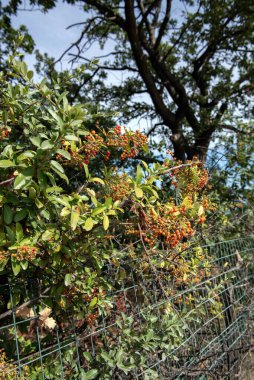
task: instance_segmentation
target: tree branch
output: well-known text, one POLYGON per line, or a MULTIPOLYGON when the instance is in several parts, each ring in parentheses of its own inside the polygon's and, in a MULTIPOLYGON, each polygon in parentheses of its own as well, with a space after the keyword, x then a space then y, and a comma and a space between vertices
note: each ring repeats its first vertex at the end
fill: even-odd
POLYGON ((10 310, 5 312, 0 315, 0 320, 1 320, 9 316, 14 312, 21 308, 23 308, 29 306, 40 299, 41 296, 44 295, 49 292, 50 288, 51 287, 49 287, 45 289, 40 296, 36 297, 33 298, 28 301, 23 303, 23 304, 17 306, 10 310))
POLYGON ((254 131, 245 131, 231 125, 225 124, 222 124, 218 125, 219 130, 220 129, 224 129, 229 130, 236 133, 246 135, 250 135, 250 136, 254 134, 254 131))
POLYGON ((165 106, 162 96, 158 90, 155 84, 155 80, 151 72, 147 68, 148 64, 147 57, 144 53, 139 38, 135 17, 133 0, 126 0, 125 3, 126 29, 129 39, 134 57, 141 76, 143 79, 154 104, 156 110, 161 116, 165 122, 165 124, 173 130, 175 129, 175 122, 176 122, 174 114, 165 106))
POLYGON ((171 11, 172 0, 167 0, 166 10, 164 18, 159 29, 158 35, 154 46, 155 50, 157 50, 161 42, 163 36, 167 27, 168 23, 170 19, 170 15, 171 11))
POLYGON ((101 2, 97 0, 83 0, 83 2, 97 9, 106 17, 110 20, 112 21, 124 30, 126 29, 126 23, 124 19, 117 13, 115 13, 112 7, 101 2))

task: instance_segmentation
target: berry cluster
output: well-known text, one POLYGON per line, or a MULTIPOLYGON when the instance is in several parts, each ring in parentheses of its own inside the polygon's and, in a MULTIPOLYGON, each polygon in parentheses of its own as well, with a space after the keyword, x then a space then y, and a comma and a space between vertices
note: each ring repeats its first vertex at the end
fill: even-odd
POLYGON ((144 148, 147 144, 147 137, 137 130, 135 133, 129 132, 130 133, 125 132, 121 134, 121 126, 116 126, 108 135, 108 137, 105 144, 109 147, 121 148, 122 152, 120 157, 122 161, 127 158, 134 158, 138 154, 139 150, 144 148))
POLYGON ((99 312, 94 312, 96 313, 89 313, 87 316, 87 324, 90 326, 92 326, 95 322, 97 319, 99 314, 97 313, 99 312))
POLYGON ((0 353, 0 380, 12 379, 17 374, 15 369, 15 365, 10 362, 7 362, 6 354, 1 348, 0 353))
POLYGON ((122 313, 126 313, 126 303, 124 297, 124 296, 122 293, 120 296, 116 296, 114 297, 115 299, 115 305, 117 312, 121 314, 122 313))
POLYGON ((21 375, 18 374, 17 370, 17 366, 13 364, 13 360, 7 361, 7 357, 5 351, 2 349, 0 349, 0 380, 12 380, 18 378, 21 380, 25 380, 26 378, 28 367, 26 366, 23 367, 23 370, 21 375))
POLYGON ((111 155, 110 151, 108 150, 105 155, 105 159, 106 163, 110 158, 110 154, 111 155))
POLYGON ((199 219, 198 222, 198 224, 203 224, 205 222, 206 218, 203 214, 199 219))
POLYGON ((81 148, 85 153, 85 158, 84 162, 87 164, 89 164, 90 159, 91 159, 97 156, 101 149, 104 142, 103 138, 93 130, 91 133, 91 135, 86 135, 84 136, 86 143, 85 143, 83 148, 81 148))
MULTIPOLYGON (((190 166, 183 167, 174 169, 170 175, 172 179, 172 185, 176 188, 178 188, 186 194, 192 194, 201 190, 207 184, 208 178, 208 174, 206 170, 202 168, 201 164, 198 160, 194 158, 194 161, 186 161, 187 165, 190 164, 190 166)), ((181 165, 181 162, 177 162, 177 165, 181 165)))
POLYGON ((8 137, 11 130, 7 128, 3 128, 1 129, 0 130, 0 140, 2 140, 8 137))
POLYGON ((122 134, 121 133, 121 126, 119 125, 118 124, 115 128, 115 133, 118 135, 122 134))
POLYGON ((75 296, 76 296, 80 293, 79 289, 75 286, 71 285, 72 286, 67 286, 69 287, 65 289, 63 293, 65 297, 66 297, 69 302, 72 302, 75 296))
POLYGON ((7 255, 8 255, 7 251, 2 250, 1 252, 0 250, 0 262, 3 261, 5 261, 7 259, 7 255))
POLYGON ((126 173, 122 173, 124 174, 112 176, 109 183, 108 184, 110 195, 112 197, 113 201, 122 200, 126 198, 130 193, 131 189, 128 175, 126 173))
POLYGON ((57 155, 56 158, 56 160, 61 161, 63 165, 68 166, 69 166, 73 167, 78 166, 82 169, 84 160, 83 156, 79 154, 75 151, 71 151, 71 150, 69 151, 71 158, 70 160, 63 159, 65 158, 60 155, 57 155))
POLYGON ((99 315, 98 311, 94 311, 97 309, 98 309, 98 300, 102 301, 105 297, 105 291, 101 290, 97 289, 99 288, 94 288, 91 290, 91 294, 85 294, 84 296, 84 300, 87 302, 91 302, 96 296, 97 298, 97 302, 94 306, 93 308, 95 309, 93 312, 88 314, 87 317, 87 322, 89 326, 92 326, 95 322, 97 319, 99 315))
POLYGON ((184 238, 189 237, 193 235, 194 231, 191 224, 186 215, 184 215, 186 208, 181 206, 177 207, 175 206, 170 208, 160 207, 156 210, 156 215, 152 210, 142 217, 143 221, 144 231, 144 241, 150 245, 151 247, 155 245, 156 241, 162 241, 166 247, 171 248, 175 248, 184 238))
POLYGON ((16 253, 12 253, 12 257, 16 258, 18 261, 29 260, 31 260, 30 261, 35 259, 37 252, 38 254, 38 250, 36 247, 28 246, 20 246, 19 248, 18 246, 16 253))
POLYGON ((207 170, 203 169, 199 171, 201 172, 200 175, 198 184, 198 188, 200 189, 204 188, 208 181, 208 174, 207 170))
POLYGON ((95 130, 92 130, 90 134, 85 135, 81 146, 76 151, 70 150, 70 144, 63 140, 61 143, 71 155, 71 160, 66 160, 61 155, 57 155, 56 159, 69 166, 77 166, 82 167, 83 163, 88 165, 91 159, 95 158, 100 153, 104 158, 105 162, 109 161, 112 152, 107 148, 115 148, 120 150, 120 156, 121 160, 135 157, 139 152, 139 150, 144 148, 147 144, 147 137, 138 131, 134 132, 124 132, 122 135, 121 126, 117 125, 114 129, 109 130, 109 132, 103 132, 103 137, 98 134, 95 130))
POLYGON ((94 297, 97 297, 99 299, 103 299, 105 295, 105 292, 96 288, 94 288, 91 290, 91 294, 86 294, 84 295, 84 299, 86 302, 90 302, 94 297))

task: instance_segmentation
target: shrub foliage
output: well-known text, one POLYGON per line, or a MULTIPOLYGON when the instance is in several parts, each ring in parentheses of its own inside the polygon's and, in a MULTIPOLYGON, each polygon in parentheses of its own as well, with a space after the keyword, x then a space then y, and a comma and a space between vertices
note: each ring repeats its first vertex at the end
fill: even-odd
MULTIPOLYGON (((49 88, 44 80, 37 84, 33 80, 33 74, 21 60, 11 57, 9 61, 9 71, 0 76, 0 147, 0 165, 1 169, 0 182, 1 226, 0 280, 3 285, 10 278, 14 295, 12 305, 19 308, 18 319, 30 312, 29 305, 24 308, 23 303, 27 301, 24 290, 26 280, 36 278, 39 285, 36 291, 38 296, 54 296, 56 318, 65 322, 70 311, 77 322, 81 320, 84 328, 98 325, 102 316, 110 316, 112 301, 111 291, 120 284, 126 273, 117 276, 114 280, 104 273, 108 264, 115 268, 134 259, 136 274, 145 272, 147 277, 159 282, 165 268, 178 287, 197 283, 207 275, 206 270, 197 270, 199 263, 205 259, 201 249, 192 250, 192 257, 187 249, 194 240, 198 230, 205 221, 205 210, 211 206, 204 190, 209 175, 197 159, 183 163, 175 160, 170 152, 163 164, 149 164, 136 158, 142 150, 148 152, 147 137, 138 131, 132 131, 118 125, 114 128, 105 130, 95 120, 98 115, 90 115, 82 104, 69 105, 66 93, 61 93, 57 84, 49 88), (121 164, 129 160, 136 160, 136 173, 121 164), (94 119, 94 130, 88 127, 94 119)), ((147 343, 145 336, 156 330, 157 319, 149 312, 144 316, 145 326, 142 334, 135 332, 132 319, 124 317, 124 307, 118 319, 122 352, 130 352, 130 358, 124 362, 115 362, 117 346, 112 346, 107 354, 103 351, 100 357, 101 378, 111 378, 110 372, 116 366, 127 372, 135 367, 145 366, 145 359, 136 353, 138 346, 141 353, 147 343), (131 337, 126 329, 127 324, 134 331, 131 337)), ((169 338, 179 344, 180 333, 175 333, 171 323, 183 329, 181 321, 172 308, 167 308, 160 324, 164 326, 169 338)), ((45 317, 48 334, 54 334, 54 318, 45 317)), ((168 343, 155 337, 153 345, 144 350, 157 349, 158 344, 167 345, 168 343)), ((1 304, 2 314, 11 307, 10 301, 6 298, 1 304)), ((48 312, 42 309, 39 313, 48 312)))

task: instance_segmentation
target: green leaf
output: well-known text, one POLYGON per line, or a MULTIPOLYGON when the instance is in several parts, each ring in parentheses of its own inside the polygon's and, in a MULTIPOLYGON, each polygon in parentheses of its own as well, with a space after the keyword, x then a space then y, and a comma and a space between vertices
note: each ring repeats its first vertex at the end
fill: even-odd
POLYGON ((137 168, 136 179, 136 183, 139 184, 141 183, 143 176, 143 174, 142 169, 140 165, 138 165, 137 168))
POLYGON ((64 207, 61 211, 60 216, 64 217, 70 214, 72 212, 66 207, 64 207))
POLYGON ((94 223, 93 219, 90 217, 86 220, 84 227, 84 228, 86 231, 90 231, 93 227, 94 223))
POLYGON ((65 281, 64 279, 65 286, 69 286, 71 283, 72 278, 72 274, 71 273, 67 273, 65 276, 65 281))
POLYGON ((107 209, 105 206, 101 206, 96 208, 92 211, 92 215, 95 216, 103 212, 107 209))
POLYGON ((51 160, 50 163, 51 163, 51 167, 55 170, 57 170, 59 172, 64 174, 64 169, 61 164, 60 164, 56 161, 55 160, 51 160))
POLYGON ((96 297, 94 297, 89 304, 89 308, 92 309, 97 303, 98 302, 98 298, 96 297))
POLYGON ((23 270, 26 270, 28 267, 28 261, 21 261, 20 264, 23 270))
POLYGON ((17 157, 17 160, 19 163, 30 158, 33 158, 36 153, 32 151, 27 151, 25 152, 24 152, 17 157))
POLYGON ((138 198, 142 198, 143 196, 143 190, 141 188, 137 187, 135 189, 135 193, 137 197, 138 198))
POLYGON ((70 141, 79 141, 79 138, 76 136, 72 134, 67 134, 64 138, 65 140, 70 141))
POLYGON ((76 229, 79 219, 80 215, 80 212, 76 210, 72 210, 71 215, 71 229, 74 230, 76 229))
POLYGON ((4 260, 1 260, 0 265, 0 272, 2 272, 3 271, 5 267, 8 262, 8 259, 4 260))
POLYGON ((27 76, 30 81, 32 79, 34 74, 33 71, 29 70, 28 72, 27 70, 27 76))
POLYGON ((91 200, 95 207, 98 207, 98 202, 96 198, 92 196, 91 195, 91 200))
POLYGON ((89 372, 83 373, 81 375, 81 380, 90 380, 95 379, 98 374, 99 373, 97 369, 92 369, 88 371, 89 372))
POLYGON ((16 259, 12 259, 12 269, 15 276, 17 276, 19 273, 21 269, 20 261, 19 263, 16 259))
POLYGON ((6 229, 8 238, 13 246, 14 243, 15 245, 16 240, 16 236, 14 231, 10 227, 6 226, 6 229))
POLYGON ((23 209, 15 213, 14 217, 14 221, 17 222, 18 222, 22 220, 27 216, 28 212, 28 210, 27 209, 23 209))
POLYGON ((34 199, 36 196, 36 191, 34 187, 29 187, 29 197, 30 199, 34 199))
POLYGON ((109 226, 109 219, 107 215, 104 215, 103 222, 104 231, 105 230, 107 230, 109 226))
POLYGON ((45 219, 50 220, 50 213, 45 209, 43 209, 40 213, 40 215, 44 217, 45 219))
MULTIPOLYGON (((6 234, 4 232, 0 232, 0 246, 5 246, 6 244, 6 234)), ((8 227, 6 226, 6 228, 10 228, 8 227)))
POLYGON ((70 153, 67 151, 62 149, 58 149, 57 152, 58 154, 62 156, 68 160, 72 159, 71 158, 70 153))
MULTIPOLYGON (((41 189, 45 189, 47 186, 47 178, 45 174, 42 170, 39 170, 38 173, 38 179, 39 185, 41 189)), ((30 191, 29 192, 30 194, 30 191)))
POLYGON ((83 165, 87 179, 88 178, 90 177, 89 168, 88 170, 88 165, 83 163, 83 165))
POLYGON ((36 206, 40 209, 44 207, 44 204, 37 198, 36 197, 35 202, 36 206))
POLYGON ((55 120, 59 123, 60 123, 60 126, 63 122, 63 121, 57 113, 52 109, 48 109, 48 111, 55 120))
POLYGON ((15 165, 12 161, 8 160, 0 160, 0 168, 3 168, 14 167, 15 165))
POLYGON ((143 165, 145 169, 149 174, 150 172, 149 168, 146 162, 145 161, 141 161, 141 162, 143 165))
POLYGON ((24 236, 22 227, 20 223, 16 223, 16 239, 18 243, 22 240, 24 236))
POLYGON ((114 210, 109 210, 107 213, 107 215, 117 215, 116 211, 114 210))
POLYGON ((51 160, 51 168, 58 174, 60 178, 64 179, 68 184, 69 182, 68 177, 65 175, 63 167, 56 161, 55 160, 51 160))
POLYGON ((71 204, 69 202, 67 197, 62 197, 64 198, 55 198, 55 201, 60 204, 68 208, 71 208, 71 204))
POLYGON ((21 189, 28 185, 31 182, 32 178, 31 176, 26 176, 21 173, 15 178, 14 183, 14 189, 21 189))
POLYGON ((50 230, 45 231, 41 236, 41 239, 44 241, 48 241, 50 239, 54 236, 54 231, 50 230))
POLYGON ((5 204, 3 207, 3 216, 5 224, 11 224, 11 223, 13 219, 13 215, 14 215, 12 210, 9 205, 5 204))
POLYGON ((30 141, 31 141, 33 145, 39 148, 41 143, 41 138, 38 136, 34 136, 36 137, 30 137, 30 141))
POLYGON ((109 208, 112 206, 112 199, 113 198, 109 197, 108 198, 107 197, 105 201, 105 205, 108 209, 109 208))
POLYGON ((53 148, 54 146, 54 144, 48 140, 44 140, 46 141, 43 141, 40 147, 42 150, 49 150, 53 148))
POLYGON ((102 351, 100 354, 100 355, 106 362, 110 367, 113 367, 114 366, 114 362, 112 358, 106 351, 102 351))
POLYGON ((71 121, 70 125, 71 127, 75 127, 83 123, 85 121, 81 119, 79 120, 75 120, 71 121))
POLYGON ((83 352, 83 355, 86 361, 91 362, 93 358, 92 359, 92 354, 91 356, 90 352, 83 352))

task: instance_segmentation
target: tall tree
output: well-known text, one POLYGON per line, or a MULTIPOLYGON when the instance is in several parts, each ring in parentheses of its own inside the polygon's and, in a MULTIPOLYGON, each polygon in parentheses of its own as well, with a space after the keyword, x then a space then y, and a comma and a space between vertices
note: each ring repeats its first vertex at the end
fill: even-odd
MULTIPOLYGON (((124 0, 83 0, 84 22, 72 25, 83 27, 79 39, 66 50, 72 61, 88 60, 86 54, 90 47, 99 43, 103 53, 98 64, 98 75, 103 71, 126 71, 125 78, 120 85, 107 88, 104 84, 102 93, 104 100, 112 103, 112 107, 122 108, 128 117, 128 112, 137 117, 146 115, 153 120, 153 125, 149 133, 156 133, 160 127, 169 135, 177 157, 181 159, 191 158, 195 155, 205 157, 213 135, 227 129, 239 132, 239 123, 235 124, 235 116, 245 119, 252 117, 251 103, 253 99, 253 85, 254 73, 252 60, 254 51, 253 42, 254 8, 252 0, 124 0), (151 101, 147 101, 148 97, 138 98, 141 94, 149 94, 151 101)), ((33 1, 48 10, 56 5, 57 1, 41 1, 33 1)), ((15 12, 20 1, 15 0, 11 3, 15 12)), ((244 128, 241 132, 251 132, 244 128)), ((72 4, 77 1, 66 0, 72 4)))

